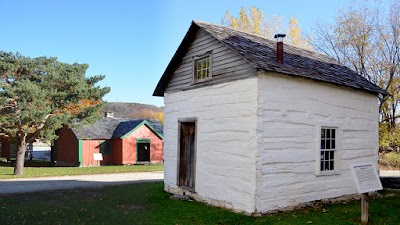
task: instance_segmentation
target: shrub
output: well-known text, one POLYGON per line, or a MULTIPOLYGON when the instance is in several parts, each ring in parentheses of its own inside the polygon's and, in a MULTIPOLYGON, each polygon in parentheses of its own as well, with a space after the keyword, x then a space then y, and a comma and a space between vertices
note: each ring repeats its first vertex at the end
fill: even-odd
POLYGON ((387 123, 379 123, 379 145, 382 149, 382 147, 387 147, 400 146, 400 128, 389 128, 387 123))
POLYGON ((395 152, 389 152, 391 153, 382 154, 379 161, 380 161, 380 165, 386 168, 391 169, 400 169, 400 154, 395 152))

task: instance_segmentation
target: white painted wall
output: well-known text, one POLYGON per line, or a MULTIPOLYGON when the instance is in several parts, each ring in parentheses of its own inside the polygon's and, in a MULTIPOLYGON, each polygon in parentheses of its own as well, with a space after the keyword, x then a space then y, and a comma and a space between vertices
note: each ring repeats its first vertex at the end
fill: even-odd
POLYGON ((195 198, 212 204, 250 213, 255 210, 256 167, 255 161, 257 146, 256 142, 257 100, 257 77, 248 79, 241 80, 175 93, 166 93, 164 98, 165 104, 164 144, 165 172, 165 190, 175 193, 181 193, 181 189, 177 187, 178 125, 178 118, 197 117, 197 149, 195 183, 195 198))
POLYGON ((378 145, 378 101, 375 95, 333 85, 301 78, 296 78, 273 73, 260 73, 258 85, 259 93, 258 124, 261 135, 257 142, 259 150, 257 160, 258 180, 256 194, 256 207, 258 212, 266 212, 270 210, 291 206, 310 201, 336 197, 344 195, 358 193, 351 174, 350 164, 354 162, 372 161, 377 163, 378 145), (315 176, 315 165, 319 166, 318 131, 321 126, 329 126, 338 127, 341 135, 340 147, 338 151, 340 171, 337 175, 315 176))

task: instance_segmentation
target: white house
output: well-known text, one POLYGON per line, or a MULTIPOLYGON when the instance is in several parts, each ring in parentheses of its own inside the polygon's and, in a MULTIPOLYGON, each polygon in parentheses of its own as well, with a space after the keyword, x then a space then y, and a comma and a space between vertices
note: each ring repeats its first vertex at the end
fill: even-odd
POLYGON ((247 213, 265 213, 272 210, 290 207, 311 201, 358 193, 351 174, 350 163, 372 161, 376 163, 378 158, 378 95, 387 93, 348 68, 340 65, 334 60, 324 55, 287 45, 271 40, 217 25, 194 21, 161 78, 154 92, 153 96, 164 96, 165 107, 164 142, 165 166, 165 190, 172 193, 189 195, 197 200, 247 213))

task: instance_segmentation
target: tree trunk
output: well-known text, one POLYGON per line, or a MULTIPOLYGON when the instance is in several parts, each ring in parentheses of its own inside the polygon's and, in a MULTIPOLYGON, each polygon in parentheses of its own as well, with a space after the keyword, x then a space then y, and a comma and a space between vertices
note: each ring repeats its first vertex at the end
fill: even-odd
POLYGON ((21 139, 19 143, 18 148, 16 159, 16 162, 14 170, 14 175, 21 176, 19 175, 23 175, 24 170, 25 154, 27 145, 26 142, 26 137, 20 137, 21 139))

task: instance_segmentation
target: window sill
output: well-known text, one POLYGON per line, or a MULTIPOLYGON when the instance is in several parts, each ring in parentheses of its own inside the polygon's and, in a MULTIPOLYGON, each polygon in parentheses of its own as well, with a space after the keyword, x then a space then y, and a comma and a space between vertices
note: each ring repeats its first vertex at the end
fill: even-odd
POLYGON ((321 176, 333 176, 341 174, 337 171, 319 171, 315 173, 315 176, 319 177, 319 176, 323 177, 321 176))
POLYGON ((208 78, 206 79, 198 80, 193 82, 192 85, 194 85, 206 83, 212 81, 212 78, 208 78))

